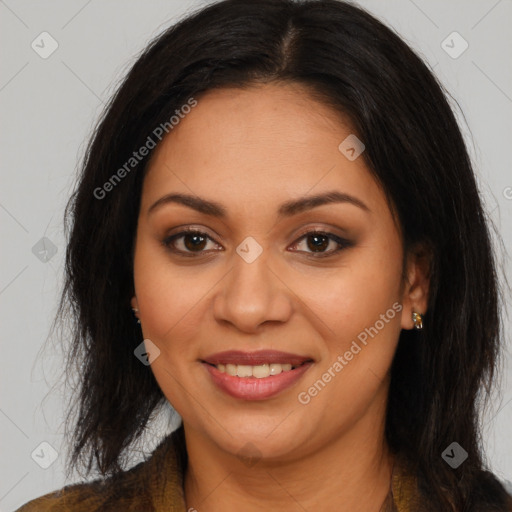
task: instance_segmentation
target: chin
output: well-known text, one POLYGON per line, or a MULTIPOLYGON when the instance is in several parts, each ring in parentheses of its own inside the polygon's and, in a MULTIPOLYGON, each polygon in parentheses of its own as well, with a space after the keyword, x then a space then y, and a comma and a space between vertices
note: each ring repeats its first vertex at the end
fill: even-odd
POLYGON ((304 429, 303 422, 296 419, 292 422, 283 421, 286 417, 286 413, 277 418, 261 418, 259 422, 255 419, 251 420, 245 416, 245 420, 233 423, 226 422, 222 425, 227 429, 218 428, 213 432, 205 432, 206 436, 211 438, 219 447, 227 452, 242 458, 247 457, 266 459, 289 459, 296 458, 311 438, 310 432, 304 429), (229 428, 225 427, 229 423, 229 428))

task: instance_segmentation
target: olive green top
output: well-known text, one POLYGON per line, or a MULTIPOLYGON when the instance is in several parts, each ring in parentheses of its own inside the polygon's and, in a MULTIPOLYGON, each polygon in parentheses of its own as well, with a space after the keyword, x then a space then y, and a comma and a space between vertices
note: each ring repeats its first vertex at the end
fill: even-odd
MULTIPOLYGON (((28 502, 14 512, 100 512, 187 512, 183 488, 183 477, 186 460, 186 455, 183 451, 184 443, 183 425, 157 445, 149 458, 126 471, 106 479, 100 479, 89 482, 73 484, 28 502)), ((417 512, 419 508, 415 480, 405 473, 401 464, 395 463, 389 495, 380 512, 417 512)))

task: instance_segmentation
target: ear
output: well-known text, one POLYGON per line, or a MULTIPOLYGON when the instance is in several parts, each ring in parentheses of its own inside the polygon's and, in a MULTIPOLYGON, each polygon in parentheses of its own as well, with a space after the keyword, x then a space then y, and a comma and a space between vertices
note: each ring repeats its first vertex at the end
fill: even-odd
POLYGON ((402 299, 403 310, 401 324, 402 329, 414 329, 414 322, 412 318, 412 313, 416 312, 421 314, 425 314, 427 310, 430 286, 430 274, 432 262, 432 251, 426 243, 417 244, 407 255, 406 272, 407 277, 403 286, 402 299))
POLYGON ((132 308, 132 309, 137 310, 133 312, 137 318, 139 318, 138 305, 138 304, 135 294, 131 299, 130 303, 132 308))

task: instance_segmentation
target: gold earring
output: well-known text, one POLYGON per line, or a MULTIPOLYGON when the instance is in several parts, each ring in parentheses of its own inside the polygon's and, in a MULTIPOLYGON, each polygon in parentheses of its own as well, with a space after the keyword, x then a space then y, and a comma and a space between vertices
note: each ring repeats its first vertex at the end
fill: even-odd
POLYGON ((414 328, 417 329, 422 329, 423 327, 423 315, 419 313, 415 312, 412 313, 412 318, 414 322, 414 328))

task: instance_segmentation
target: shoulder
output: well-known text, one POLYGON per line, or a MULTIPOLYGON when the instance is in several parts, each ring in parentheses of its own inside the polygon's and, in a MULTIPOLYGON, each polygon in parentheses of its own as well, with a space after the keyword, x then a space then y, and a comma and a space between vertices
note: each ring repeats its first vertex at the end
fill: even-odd
POLYGON ((146 483, 146 469, 147 462, 142 462, 128 471, 122 472, 106 479, 98 479, 90 482, 67 485, 61 489, 39 497, 28 502, 15 511, 18 512, 62 512, 67 511, 80 512, 113 511, 121 510, 152 511, 151 498, 148 494, 148 487, 146 483))
MULTIPOLYGON (((490 471, 478 470, 472 477, 470 484, 465 486, 463 492, 464 510, 476 512, 512 512, 512 483, 500 481, 498 477, 490 471)), ((427 511, 424 504, 426 495, 429 491, 417 471, 416 467, 403 457, 397 456, 392 479, 392 489, 396 510, 400 512, 416 511, 427 511)))
POLYGON ((87 482, 68 485, 58 490, 29 501, 14 512, 119 512, 153 512, 163 504, 183 502, 182 491, 183 457, 177 447, 182 439, 182 429, 179 429, 162 441, 153 452, 149 458, 126 471, 120 472, 107 478, 102 478, 87 482))

